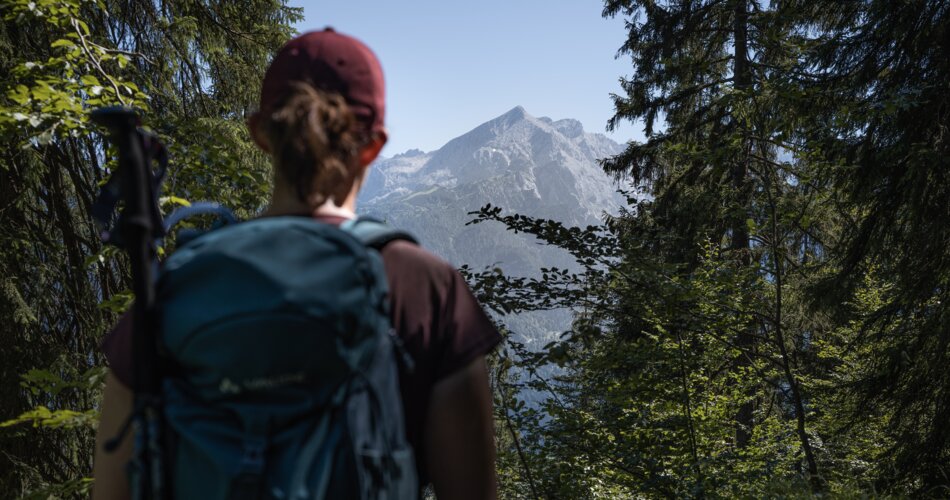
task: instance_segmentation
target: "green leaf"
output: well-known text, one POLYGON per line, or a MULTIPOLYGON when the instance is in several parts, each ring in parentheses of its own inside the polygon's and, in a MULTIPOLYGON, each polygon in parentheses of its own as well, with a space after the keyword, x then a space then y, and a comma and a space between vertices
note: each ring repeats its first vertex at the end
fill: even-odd
POLYGON ((89 86, 100 86, 100 81, 93 75, 85 75, 80 78, 80 80, 83 84, 89 86))
POLYGON ((41 83, 29 90, 33 98, 40 101, 46 101, 51 97, 52 93, 52 89, 47 83, 41 83))
POLYGON ((83 477, 53 484, 44 484, 20 497, 19 500, 46 500, 66 498, 88 498, 93 484, 93 478, 83 477))
POLYGON ((187 207, 191 205, 191 202, 186 199, 175 196, 166 196, 160 198, 159 202, 161 205, 170 204, 187 207))
POLYGON ((71 40, 65 39, 59 39, 55 41, 50 45, 51 48, 68 47, 74 47, 75 43, 71 40))
POLYGON ((90 30, 88 26, 88 24, 81 20, 77 19, 76 18, 76 22, 82 31, 85 36, 89 36, 90 34, 90 30))
POLYGON ((115 294, 107 300, 102 302, 98 306, 99 308, 105 310, 115 313, 123 313, 129 308, 134 300, 134 294, 129 290, 125 290, 115 294))
POLYGON ((33 410, 25 412, 13 419, 2 422, 0 422, 0 428, 9 427, 26 423, 30 423, 35 427, 42 427, 58 429, 61 428, 74 428, 84 426, 93 427, 97 424, 98 418, 98 412, 94 410, 82 411, 82 412, 70 410, 51 410, 44 406, 39 406, 33 410))
POLYGON ((20 84, 8 93, 8 97, 12 100, 18 104, 22 105, 26 105, 30 100, 30 89, 24 85, 20 84))

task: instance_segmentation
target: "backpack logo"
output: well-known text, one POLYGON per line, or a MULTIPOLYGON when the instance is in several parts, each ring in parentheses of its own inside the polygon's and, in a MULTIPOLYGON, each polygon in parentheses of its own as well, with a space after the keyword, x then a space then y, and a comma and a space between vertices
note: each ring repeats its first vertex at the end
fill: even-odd
POLYGON ((242 392, 241 387, 233 382, 228 378, 223 378, 219 386, 219 391, 223 394, 238 394, 242 392))
POLYGON ((303 372, 296 372, 267 377, 254 378, 236 383, 229 378, 222 379, 218 388, 219 392, 223 394, 239 394, 247 390, 253 391, 258 390, 267 390, 274 389, 291 384, 300 383, 305 381, 305 376, 303 372))

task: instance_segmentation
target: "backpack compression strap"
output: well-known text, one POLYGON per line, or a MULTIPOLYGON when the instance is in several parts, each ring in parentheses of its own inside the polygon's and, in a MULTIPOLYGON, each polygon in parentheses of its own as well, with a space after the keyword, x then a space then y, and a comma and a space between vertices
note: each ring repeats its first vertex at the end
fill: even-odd
POLYGON ((415 244, 419 243, 412 235, 407 232, 393 228, 378 220, 367 217, 357 217, 359 218, 346 221, 340 227, 345 231, 352 235, 368 247, 380 250, 387 244, 395 240, 404 240, 415 244))
MULTIPOLYGON (((418 241, 410 233, 390 227, 385 223, 373 218, 361 216, 344 222, 339 228, 350 234, 360 241, 365 246, 380 251, 389 243, 396 240, 403 240, 418 245, 418 241)), ((397 359, 405 370, 409 373, 415 372, 415 363, 412 357, 405 348, 402 341, 393 330, 391 336, 397 355, 397 359)))

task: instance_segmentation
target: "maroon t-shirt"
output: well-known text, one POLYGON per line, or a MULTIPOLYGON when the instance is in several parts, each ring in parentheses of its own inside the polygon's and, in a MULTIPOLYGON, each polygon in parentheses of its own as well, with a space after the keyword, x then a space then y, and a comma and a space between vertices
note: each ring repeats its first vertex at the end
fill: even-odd
MULTIPOLYGON (((400 385, 406 420, 407 438, 415 450, 421 485, 429 481, 422 456, 425 420, 433 387, 440 381, 492 349, 502 338, 477 302, 461 276, 451 265, 416 245, 405 241, 397 240, 386 245, 381 252, 390 288, 392 324, 414 362, 414 371, 400 373, 400 385)), ((112 371, 119 380, 131 387, 133 371, 131 360, 131 316, 125 315, 103 341, 102 348, 112 371)), ((323 215, 316 220, 338 225, 346 219, 323 215)))

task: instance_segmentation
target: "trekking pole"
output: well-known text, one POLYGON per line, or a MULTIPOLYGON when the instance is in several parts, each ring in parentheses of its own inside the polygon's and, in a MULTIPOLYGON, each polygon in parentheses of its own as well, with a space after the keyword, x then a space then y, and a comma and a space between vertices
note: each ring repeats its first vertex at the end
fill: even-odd
MULTIPOLYGON (((132 498, 136 500, 165 500, 167 492, 163 457, 162 422, 156 319, 154 313, 155 286, 154 279, 155 241, 165 233, 157 203, 157 192, 167 161, 165 150, 155 136, 138 128, 139 118, 133 110, 119 106, 94 110, 91 115, 92 121, 107 128, 110 139, 118 148, 118 167, 107 185, 103 187, 92 213, 105 228, 101 236, 105 241, 125 249, 129 255, 135 300, 132 313, 132 343, 134 406, 130 420, 135 442, 133 459, 130 463, 132 498), (125 206, 118 219, 118 232, 110 231, 115 207, 120 199, 125 206), (155 162, 159 164, 158 173, 152 169, 155 162)), ((106 446, 114 449, 124 437, 124 430, 106 446)))

